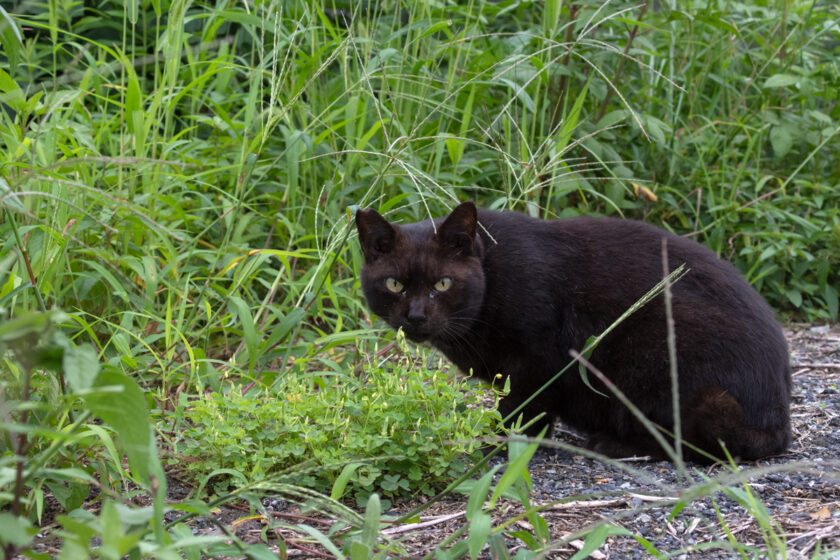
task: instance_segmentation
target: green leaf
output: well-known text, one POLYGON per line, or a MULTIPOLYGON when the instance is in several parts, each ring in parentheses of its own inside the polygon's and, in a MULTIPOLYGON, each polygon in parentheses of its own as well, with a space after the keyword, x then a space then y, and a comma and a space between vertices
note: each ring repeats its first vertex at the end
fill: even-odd
POLYGON ((568 114, 564 116, 561 127, 557 135, 557 139, 554 150, 558 154, 562 154, 566 149, 572 136, 573 131, 576 129, 584 102, 587 96, 588 87, 590 82, 588 81, 577 95, 574 103, 568 114))
MULTIPOLYGON (((493 534, 488 540, 490 558, 494 560, 509 560, 510 556, 505 540, 500 534, 493 534)), ((518 553, 525 549, 521 549, 517 554, 517 557, 523 557, 518 553)), ((529 558, 533 558, 533 553, 532 553, 529 558)), ((523 531, 523 533, 528 533, 523 531)))
POLYGON ((332 487, 330 495, 331 499, 336 500, 340 499, 343 495, 346 487, 350 479, 355 472, 363 463, 351 463, 344 466, 340 474, 337 478, 332 487))
POLYGON ((536 106, 534 100, 528 93, 525 88, 507 78, 501 78, 499 81, 509 86, 519 100, 527 111, 532 113, 536 111, 536 106))
POLYGON ((225 20, 240 24, 246 27, 257 29, 271 33, 275 31, 273 27, 272 19, 263 17, 240 10, 212 10, 212 8, 204 8, 210 11, 211 9, 215 16, 225 20))
POLYGON ((384 490, 391 492, 396 491, 399 486, 399 482, 400 478, 399 475, 393 475, 385 474, 381 483, 380 482, 380 487, 384 490))
POLYGON ((261 543, 245 544, 244 556, 250 560, 277 560, 278 556, 265 545, 261 543))
POLYGON ((543 12, 543 19, 542 23, 544 32, 546 36, 551 37, 557 28, 562 4, 562 0, 546 0, 543 12))
MULTIPOLYGON (((468 138, 472 119, 473 107, 477 91, 477 85, 473 83, 470 90, 467 100, 461 111, 461 121, 458 134, 460 138, 468 138)), ((464 142, 461 140, 459 159, 463 152, 464 142)))
POLYGON ((13 545, 14 547, 21 548, 28 546, 32 539, 32 525, 30 521, 23 517, 15 516, 7 512, 0 512, 0 546, 13 545))
POLYGON ((597 125, 599 129, 608 128, 626 119, 630 113, 627 109, 617 109, 607 113, 598 121, 597 125))
POLYGON ((651 542, 644 538, 638 535, 633 534, 633 538, 643 546, 653 557, 658 559, 664 557, 656 548, 651 542))
POLYGON ((487 497, 497 468, 495 468, 484 475, 477 481, 469 495, 468 503, 466 509, 466 517, 469 521, 476 513, 480 512, 487 497))
POLYGON ((250 309, 244 300, 237 296, 230 296, 229 299, 235 310, 242 326, 244 336, 249 360, 249 373, 253 373, 256 362, 257 354, 257 337, 255 324, 250 309))
POLYGON ((0 43, 7 58, 9 70, 14 74, 17 64, 20 47, 22 44, 22 37, 17 25, 4 8, 0 5, 0 43))
POLYGON ((304 141, 305 137, 305 133, 299 130, 295 130, 287 133, 286 142, 286 171, 287 179, 286 188, 283 198, 284 201, 295 202, 300 181, 300 162, 307 148, 304 141))
POLYGON ((587 535, 583 546, 576 554, 572 556, 570 560, 582 560, 586 558, 596 551, 599 547, 603 545, 607 538, 611 536, 622 535, 624 536, 633 534, 629 530, 615 525, 605 524, 597 527, 587 535))
POLYGON ((793 144, 793 137, 788 127, 784 125, 778 125, 772 127, 770 131, 770 139, 773 150, 777 158, 782 158, 789 152, 793 144))
POLYGON ((550 530, 546 520, 536 512, 531 512, 529 515, 529 520, 534 530, 535 535, 544 542, 548 542, 550 539, 550 530))
MULTIPOLYGON (((297 307, 286 311, 286 315, 271 329, 271 333, 262 346, 268 350, 285 339, 285 338, 292 330, 306 315, 306 309, 302 307, 297 307)), ((274 314, 281 315, 281 310, 273 310, 274 314)))
POLYGON ((721 12, 709 12, 696 14, 694 20, 706 23, 712 26, 735 36, 740 36, 738 29, 729 22, 723 19, 721 12))
POLYGON ((826 285, 824 292, 824 296, 829 316, 834 321, 838 320, 838 290, 830 285, 826 285))
POLYGON ((99 535, 98 520, 93 514, 82 509, 77 509, 69 514, 56 516, 56 520, 62 525, 65 538, 62 544, 62 549, 56 559, 60 560, 73 560, 90 558, 89 550, 90 540, 99 535))
MULTIPOLYGON (((104 500, 100 515, 102 544, 99 549, 101 558, 121 558, 137 545, 142 536, 140 532, 127 533, 125 528, 131 524, 127 520, 122 518, 120 508, 111 500, 104 500)), ((122 512, 131 512, 132 508, 122 508, 122 512)))
POLYGON ((97 279, 110 288, 108 293, 115 295, 122 299, 124 303, 129 304, 130 302, 126 292, 122 285, 113 275, 110 271, 106 269, 99 263, 92 260, 84 259, 80 259, 79 263, 83 263, 96 271, 99 276, 97 279))
MULTIPOLYGON (((528 463, 538 447, 538 443, 531 443, 509 463, 505 472, 500 479, 492 495, 491 500, 490 507, 494 506, 497 500, 505 490, 511 486, 515 481, 521 477, 528 479, 530 478, 527 469, 528 463)), ((520 442, 509 442, 509 450, 511 445, 520 442)))
POLYGON ((133 65, 126 59, 125 67, 127 75, 127 84, 125 102, 125 112, 127 129, 130 134, 135 134, 141 132, 136 129, 137 122, 135 114, 140 114, 142 117, 142 92, 137 74, 134 70, 133 65))
POLYGON ((64 350, 63 355, 62 364, 66 380, 71 389, 75 392, 80 392, 88 389, 92 387, 100 369, 99 359, 97 353, 91 346, 86 344, 78 345, 69 344, 64 350))
POLYGON ((445 556, 439 556, 440 558, 459 559, 469 552, 467 540, 460 540, 453 545, 447 552, 445 556))
POLYGON ((184 524, 178 523, 169 529, 180 552, 186 560, 201 560, 201 549, 196 545, 186 544, 185 541, 194 539, 193 531, 190 527, 184 524))
MULTIPOLYGON (((585 386, 597 394, 610 399, 609 395, 596 389, 591 383, 588 377, 588 372, 586 367, 582 362, 578 362, 578 372, 585 386)), ((592 354, 597 346, 598 338, 593 335, 587 339, 583 346, 585 350, 582 355, 585 360, 589 361, 592 354)))
MULTIPOLYGON (((521 547, 513 558, 513 560, 532 560, 538 557, 536 552, 521 547)), ((499 558, 507 558, 508 556, 498 557, 499 558)), ((541 559, 544 556, 540 556, 541 559)))
POLYGON ((463 139, 452 137, 450 137, 445 140, 445 145, 449 156, 453 166, 457 168, 459 162, 464 151, 465 143, 463 139))
POLYGON ((15 111, 20 112, 26 109, 26 98, 24 92, 10 75, 0 68, 0 100, 12 107, 15 111))
POLYGON ((784 292, 786 296, 790 302, 794 307, 799 308, 802 304, 802 294, 799 290, 793 289, 789 289, 784 292))
POLYGON ((451 37, 450 27, 452 27, 452 20, 444 20, 436 23, 430 26, 423 32, 418 36, 416 40, 422 39, 439 31, 443 30, 448 37, 451 37))
POLYGON ((662 121, 650 115, 642 114, 640 118, 645 128, 645 130, 654 142, 658 144, 664 144, 666 140, 664 129, 667 130, 668 125, 662 121))
POLYGON ((364 524, 362 528, 361 538, 361 542, 371 551, 375 550, 378 540, 380 519, 381 515, 381 504, 378 496, 375 492, 369 498, 366 505, 365 518, 364 524))
POLYGON ((87 484, 70 482, 65 485, 60 481, 48 481, 44 482, 54 496, 65 510, 69 512, 81 507, 90 490, 90 486, 87 484))
MULTIPOLYGON (((15 196, 6 180, 2 177, 0 177, 0 200, 4 206, 21 213, 27 213, 26 209, 19 199, 15 196)), ((16 261, 16 257, 13 254, 9 255, 16 261)))
POLYGON ((125 4, 125 8, 128 15, 128 19, 131 24, 134 25, 137 23, 138 18, 138 14, 139 0, 128 0, 125 4))
POLYGON ((121 359, 128 367, 133 369, 137 367, 137 361, 134 357, 129 342, 128 335, 124 332, 117 332, 112 338, 112 342, 121 355, 121 359))
POLYGON ((796 84, 801 79, 797 76, 789 74, 779 73, 768 78, 765 82, 762 87, 766 89, 785 87, 796 84))
POLYGON ((297 528, 311 536, 330 553, 334 555, 339 560, 344 560, 346 557, 338 548, 331 539, 313 527, 308 525, 298 524, 297 528))
POLYGON ((681 512, 687 507, 689 502, 684 498, 677 501, 674 505, 668 517, 668 521, 672 520, 681 512))
POLYGON ((150 466, 157 458, 143 391, 133 380, 110 366, 104 366, 96 378, 95 391, 84 396, 85 402, 92 412, 117 432, 122 447, 126 452, 132 472, 142 482, 148 485, 150 466))
POLYGON ((4 8, 0 5, 0 16, 2 16, 2 21, 0 21, 0 29, 2 33, 10 32, 18 44, 19 45, 23 45, 22 36, 20 30, 17 25, 4 8))
POLYGON ((521 540, 529 549, 534 550, 538 550, 541 545, 539 541, 534 536, 530 531, 524 530, 518 530, 506 533, 511 537, 521 540))
POLYGON ((358 541, 354 541, 350 543, 349 551, 351 560, 367 560, 372 557, 371 550, 363 543, 358 541))
POLYGON ((57 323, 67 319, 67 315, 62 312, 55 310, 45 312, 29 312, 10 320, 6 321, 0 322, 0 342, 7 343, 13 342, 24 338, 28 335, 45 331, 48 325, 57 323))
POLYGON ((482 512, 476 512, 470 522, 469 528, 468 545, 469 555, 472 560, 475 560, 487 542, 488 536, 492 527, 492 521, 489 514, 482 512))

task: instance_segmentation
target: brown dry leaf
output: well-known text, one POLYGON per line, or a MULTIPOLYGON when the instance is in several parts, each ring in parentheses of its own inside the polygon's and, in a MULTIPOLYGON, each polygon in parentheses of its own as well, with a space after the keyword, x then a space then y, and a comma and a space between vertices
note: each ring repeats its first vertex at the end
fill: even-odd
POLYGON ((809 514, 812 519, 819 521, 829 519, 831 518, 831 513, 827 507, 823 507, 818 511, 814 513, 809 514))

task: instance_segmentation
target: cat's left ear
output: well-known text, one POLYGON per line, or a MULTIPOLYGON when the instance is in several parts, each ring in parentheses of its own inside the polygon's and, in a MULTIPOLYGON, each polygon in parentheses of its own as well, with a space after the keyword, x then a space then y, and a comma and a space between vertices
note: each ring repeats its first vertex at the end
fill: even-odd
POLYGON ((380 257, 391 252, 395 243, 397 231, 389 222, 373 209, 361 209, 356 212, 355 220, 359 236, 360 243, 366 262, 371 263, 375 261, 380 257))
POLYGON ((469 201, 459 204, 444 221, 438 229, 437 234, 442 243, 455 249, 465 256, 475 254, 477 250, 476 243, 477 211, 473 202, 469 201))

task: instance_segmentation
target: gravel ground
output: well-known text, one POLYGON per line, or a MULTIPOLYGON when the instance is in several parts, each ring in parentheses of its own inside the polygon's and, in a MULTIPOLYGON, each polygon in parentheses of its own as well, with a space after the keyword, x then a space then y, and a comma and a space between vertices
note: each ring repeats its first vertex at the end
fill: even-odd
MULTIPOLYGON (((787 559, 809 558, 817 554, 840 558, 840 328, 804 327, 787 331, 792 353, 794 392, 792 408, 794 440, 786 455, 739 465, 739 473, 725 466, 701 467, 689 464, 682 482, 673 463, 630 460, 607 464, 565 450, 539 449, 529 465, 534 490, 533 503, 554 504, 542 514, 550 529, 552 540, 569 540, 547 555, 551 558, 568 558, 584 544, 573 535, 594 523, 607 520, 650 542, 661 553, 680 558, 738 558, 737 551, 719 545, 727 541, 726 529, 745 549, 746 557, 764 557, 768 547, 782 548, 787 559), (706 480, 720 481, 718 487, 703 492, 672 519, 675 499, 689 495, 706 480), (747 509, 742 504, 749 496, 743 491, 745 481, 760 506, 747 509), (723 486, 734 488, 736 493, 720 491, 723 486)), ((591 557, 596 559, 653 557, 633 536, 618 536, 609 538, 591 557)), ((407 540, 417 546, 413 553, 423 552, 463 521, 460 517, 432 526, 407 540)), ((463 501, 453 500, 433 507, 433 516, 457 515, 466 506, 463 501)), ((522 511, 519 505, 511 502, 501 504, 495 522, 501 523, 522 511)), ((564 444, 581 445, 583 439, 557 425, 555 439, 564 444)), ((510 539, 507 544, 512 556, 524 543, 510 539)), ((528 529, 530 525, 520 521, 517 528, 528 529)))

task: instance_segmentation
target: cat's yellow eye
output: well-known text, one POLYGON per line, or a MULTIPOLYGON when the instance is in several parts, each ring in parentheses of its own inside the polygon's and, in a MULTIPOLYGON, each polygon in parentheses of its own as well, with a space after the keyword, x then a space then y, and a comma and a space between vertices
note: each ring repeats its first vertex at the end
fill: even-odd
POLYGON ((452 282, 449 277, 444 277, 436 282, 434 285, 434 289, 439 292, 444 292, 448 290, 451 286, 452 282))
POLYGON ((398 293, 402 292, 404 287, 402 283, 395 279, 391 277, 387 278, 385 283, 386 287, 389 291, 394 293, 398 293))

